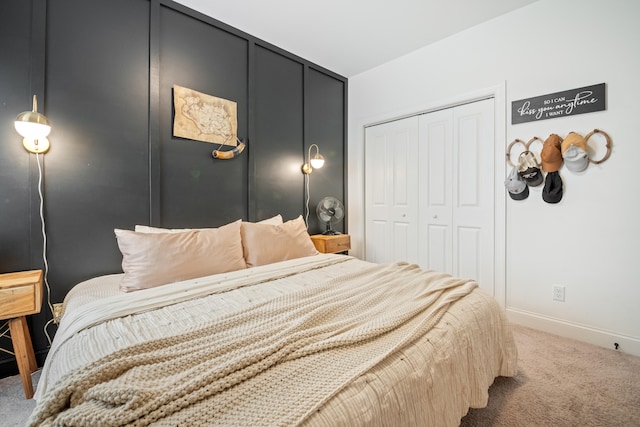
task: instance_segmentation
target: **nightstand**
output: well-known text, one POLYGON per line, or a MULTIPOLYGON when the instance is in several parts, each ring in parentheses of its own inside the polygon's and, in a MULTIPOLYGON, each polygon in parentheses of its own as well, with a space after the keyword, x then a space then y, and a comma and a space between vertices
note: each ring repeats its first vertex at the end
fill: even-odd
POLYGON ((336 253, 347 252, 350 248, 350 237, 348 234, 330 235, 325 235, 319 234, 310 236, 317 250, 322 253, 336 253))
MULTIPOLYGON (((0 320, 9 320, 2 326, 3 330, 8 322, 14 352, 4 351, 15 355, 26 398, 31 399, 34 395, 31 374, 37 369, 37 365, 30 335, 25 316, 40 313, 42 301, 42 270, 36 270, 11 273, 0 274, 0 320)), ((5 330, 0 336, 7 335, 5 330)))

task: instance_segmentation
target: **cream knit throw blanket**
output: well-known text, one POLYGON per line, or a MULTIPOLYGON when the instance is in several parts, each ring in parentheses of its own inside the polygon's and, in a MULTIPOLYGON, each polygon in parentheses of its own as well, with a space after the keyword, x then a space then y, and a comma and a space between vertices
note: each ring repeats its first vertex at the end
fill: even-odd
POLYGON ((415 265, 398 263, 378 266, 268 301, 179 336, 153 341, 118 351, 64 378, 39 402, 30 419, 29 425, 99 426, 125 425, 234 426, 291 426, 301 422, 355 378, 430 330, 453 302, 472 291, 477 285, 472 281, 457 279, 442 273, 421 270, 415 265))

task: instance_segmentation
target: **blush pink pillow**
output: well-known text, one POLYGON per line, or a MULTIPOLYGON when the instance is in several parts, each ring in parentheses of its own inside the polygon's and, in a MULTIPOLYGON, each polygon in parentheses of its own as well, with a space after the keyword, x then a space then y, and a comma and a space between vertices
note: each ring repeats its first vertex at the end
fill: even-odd
POLYGON ((116 229, 115 232, 119 248, 123 256, 122 267, 125 274, 120 285, 121 290, 126 292, 149 288, 179 281, 242 269, 246 268, 240 234, 241 220, 216 228, 194 230, 175 233, 162 232, 146 233, 116 229))
POLYGON ((241 232, 244 255, 247 267, 253 267, 291 259, 314 255, 318 253, 309 236, 303 217, 299 217, 279 225, 242 222, 241 232))

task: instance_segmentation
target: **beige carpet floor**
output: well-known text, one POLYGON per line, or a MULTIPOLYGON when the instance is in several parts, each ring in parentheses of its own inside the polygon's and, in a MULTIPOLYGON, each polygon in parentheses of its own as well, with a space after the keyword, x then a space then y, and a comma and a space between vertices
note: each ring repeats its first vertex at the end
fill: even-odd
POLYGON ((622 349, 618 351, 607 349, 527 328, 515 325, 513 329, 519 352, 518 374, 513 378, 498 377, 489 390, 489 405, 482 409, 472 409, 462 420, 461 426, 506 426, 510 427, 529 426, 552 426, 556 427, 589 426, 615 427, 623 426, 640 427, 640 358, 625 354, 622 349))
MULTIPOLYGON (((513 329, 519 351, 519 373, 513 378, 497 378, 489 391, 490 398, 487 408, 473 409, 462 419, 461 426, 556 427, 590 426, 615 427, 640 427, 640 358, 617 351, 602 348, 523 327, 514 325, 513 329)), ((22 427, 35 405, 34 401, 24 399, 20 378, 16 376, 0 380, 0 425, 8 427, 22 427)), ((33 375, 35 385, 39 376, 38 372, 33 375)))

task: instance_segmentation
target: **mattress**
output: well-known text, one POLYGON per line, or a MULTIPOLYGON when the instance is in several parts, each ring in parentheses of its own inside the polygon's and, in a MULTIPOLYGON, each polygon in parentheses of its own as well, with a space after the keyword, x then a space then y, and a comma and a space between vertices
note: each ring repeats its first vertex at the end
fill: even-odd
MULTIPOLYGON (((121 275, 109 275, 89 280, 74 287, 65 300, 64 314, 44 367, 36 392, 38 406, 31 417, 54 411, 48 406, 49 396, 59 384, 88 366, 93 366, 113 354, 141 344, 164 339, 197 330, 201 325, 210 324, 269 302, 331 281, 358 274, 372 268, 373 264, 347 256, 322 254, 259 267, 186 281, 123 295, 119 290, 121 275)), ((485 407, 488 399, 488 388, 496 376, 510 376, 516 373, 517 351, 504 313, 492 297, 476 287, 462 298, 456 300, 424 335, 386 356, 365 371, 351 378, 310 413, 297 420, 296 424, 316 426, 329 425, 457 425, 470 407, 485 407)), ((238 425, 246 425, 247 420, 240 409, 235 419, 238 425)))

